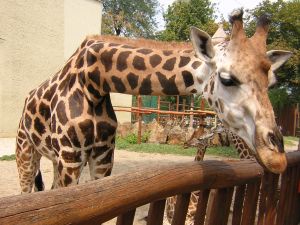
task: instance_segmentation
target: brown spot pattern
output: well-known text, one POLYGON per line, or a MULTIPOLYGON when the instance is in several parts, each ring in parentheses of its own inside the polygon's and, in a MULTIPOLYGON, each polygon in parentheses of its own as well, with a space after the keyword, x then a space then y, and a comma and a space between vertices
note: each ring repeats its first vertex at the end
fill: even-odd
POLYGON ((126 51, 122 52, 118 55, 116 67, 118 68, 116 69, 122 72, 123 70, 127 69, 128 65, 127 64, 127 59, 131 53, 131 51, 126 51))
POLYGON ((160 56, 156 54, 154 56, 153 54, 150 58, 150 63, 153 68, 154 68, 161 63, 162 59, 161 56, 160 56))
POLYGON ((71 119, 78 117, 82 114, 83 110, 83 93, 78 89, 76 89, 70 96, 68 100, 69 102, 70 115, 71 119))
POLYGON ((145 59, 139 56, 135 56, 132 63, 133 67, 138 70, 145 70, 146 68, 144 60, 145 59))
POLYGON ((143 95, 150 95, 152 92, 151 78, 151 74, 149 74, 146 78, 145 77, 141 83, 140 90, 139 88, 139 93, 143 95))
POLYGON ((122 81, 122 79, 118 77, 114 76, 113 75, 111 79, 114 85, 116 90, 118 91, 116 92, 123 93, 126 91, 126 88, 122 81))
POLYGON ((156 73, 156 74, 159 81, 163 89, 161 90, 167 95, 178 95, 179 93, 179 92, 176 85, 175 81, 176 75, 174 75, 168 79, 165 75, 159 72, 156 73))
POLYGON ((174 68, 176 61, 176 57, 172 57, 174 58, 171 58, 167 60, 166 61, 163 66, 162 68, 165 70, 172 71, 174 68))
POLYGON ((86 147, 92 144, 93 144, 94 140, 94 123, 92 122, 93 121, 88 119, 80 123, 79 124, 79 128, 80 128, 83 135, 84 135, 84 139, 85 141, 84 146, 86 147))
POLYGON ((132 90, 136 88, 138 84, 138 76, 133 73, 130 72, 127 76, 127 79, 130 86, 132 90))
POLYGON ((56 112, 59 122, 63 125, 67 125, 65 124, 69 121, 68 120, 66 113, 65 103, 62 101, 60 101, 57 106, 56 108, 56 112))
POLYGON ((180 56, 179 68, 186 66, 190 61, 191 60, 190 57, 180 56))
POLYGON ((115 54, 117 50, 116 48, 112 48, 111 50, 105 50, 100 56, 100 60, 103 65, 105 68, 105 72, 107 72, 111 70, 112 66, 112 58, 114 54, 115 54))

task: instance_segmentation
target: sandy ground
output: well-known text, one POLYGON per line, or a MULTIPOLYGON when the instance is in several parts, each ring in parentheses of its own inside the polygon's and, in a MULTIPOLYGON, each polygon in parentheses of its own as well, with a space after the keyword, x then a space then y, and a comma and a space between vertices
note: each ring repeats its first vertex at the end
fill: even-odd
MULTIPOLYGON (((139 167, 149 164, 153 165, 158 164, 163 161, 172 163, 173 162, 185 162, 192 161, 193 157, 189 156, 185 156, 165 155, 157 154, 141 153, 131 152, 123 150, 115 150, 115 161, 112 175, 130 172, 131 171, 138 170, 139 167)), ((20 187, 19 187, 17 170, 15 161, 0 161, 0 197, 15 195, 18 195, 20 192, 20 187)), ((46 188, 46 191, 50 189, 52 183, 53 175, 52 163, 48 160, 42 157, 41 165, 41 169, 46 188)), ((0 139, 0 155, 7 155, 14 154, 14 149, 15 143, 14 139, 0 139)), ((147 214, 148 209, 148 205, 138 208, 137 210, 134 224, 139 225, 145 224, 143 219, 147 214)), ((87 182, 90 178, 89 176, 88 167, 85 167, 81 176, 80 183, 87 182)), ((207 154, 204 159, 225 159, 221 157, 208 156, 207 154)), ((295 147, 290 147, 286 150, 295 150, 298 143, 295 141, 295 147)), ((111 221, 104 224, 115 224, 115 222, 111 221)))
MULTIPOLYGON (((120 174, 138 170, 139 167, 149 164, 153 165, 158 164, 163 161, 171 163, 174 162, 187 162, 192 161, 194 157, 190 156, 183 156, 167 155, 157 154, 141 153, 131 152, 123 150, 115 150, 115 160, 112 175, 120 174)), ((19 187, 17 170, 15 161, 0 161, 0 197, 2 197, 14 195, 18 195, 20 192, 20 187, 19 187)), ((53 171, 51 162, 45 158, 42 158, 41 165, 41 169, 46 190, 49 190, 52 184, 53 176, 53 171)), ((14 139, 0 139, 0 155, 7 155, 14 154, 14 150, 15 143, 14 139)), ((149 205, 141 207, 137 209, 134 224, 139 225, 146 224, 143 219, 147 214, 149 205)), ((88 167, 85 167, 81 176, 80 183, 86 182, 90 180, 89 174, 88 167)), ((220 157, 206 156, 206 159, 224 159, 220 157)), ((108 225, 115 224, 115 220, 104 223, 108 225)))

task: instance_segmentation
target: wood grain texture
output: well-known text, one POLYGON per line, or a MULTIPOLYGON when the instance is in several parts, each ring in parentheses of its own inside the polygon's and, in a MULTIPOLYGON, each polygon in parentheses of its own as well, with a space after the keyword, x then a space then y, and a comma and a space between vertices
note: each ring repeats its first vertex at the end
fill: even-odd
POLYGON ((130 211, 129 211, 119 216, 118 216, 116 225, 132 225, 134 220, 135 212, 136 210, 135 209, 130 211))
POLYGON ((191 193, 185 193, 181 195, 178 195, 177 198, 175 207, 174 216, 172 220, 172 225, 180 225, 184 224, 186 217, 190 200, 191 193))
POLYGON ((237 187, 236 188, 235 196, 234 200, 233 211, 232 221, 232 225, 240 225, 241 223, 242 214, 244 198, 245 195, 246 185, 242 185, 237 187))
MULTIPOLYGON (((71 187, 42 192, 2 198, 0 200, 0 224, 99 224, 130 211, 135 210, 135 208, 151 202, 171 196, 198 190, 220 189, 247 184, 250 188, 251 195, 246 193, 245 201, 245 205, 249 207, 251 202, 256 203, 257 199, 252 197, 257 195, 257 185, 256 180, 260 181, 264 171, 256 162, 249 160, 242 161, 211 161, 170 164, 166 163, 159 166, 155 166, 143 168, 136 172, 103 178, 103 179, 71 187)), ((285 173, 291 175, 294 179, 299 173, 293 172, 292 165, 296 168, 300 161, 300 151, 287 154, 288 165, 291 170, 285 173)), ((284 175, 281 182, 286 181, 285 187, 286 191, 291 191, 295 193, 294 189, 296 182, 289 181, 289 177, 284 175)), ((280 197, 283 211, 290 209, 290 206, 294 204, 291 200, 294 195, 290 195, 288 200, 280 197)), ((248 215, 252 214, 250 207, 246 211, 248 215)))
POLYGON ((27 224, 32 223, 63 224, 74 223, 78 224, 87 222, 92 223, 101 223, 144 204, 170 196, 203 188, 220 188, 249 182, 262 176, 263 172, 262 168, 256 163, 252 161, 245 161, 241 162, 237 161, 224 162, 220 161, 205 161, 206 162, 175 163, 171 165, 167 163, 160 166, 148 167, 127 175, 120 175, 108 177, 96 181, 92 181, 85 184, 48 191, 4 198, 0 198, 0 224, 27 224))
POLYGON ((209 197, 210 193, 210 190, 206 190, 200 191, 199 196, 197 207, 195 215, 195 221, 194 225, 203 225, 205 220, 206 210, 209 197))
POLYGON ((159 225, 163 224, 164 211, 165 207, 166 199, 162 199, 164 200, 159 200, 151 203, 149 209, 147 220, 147 225, 159 225))

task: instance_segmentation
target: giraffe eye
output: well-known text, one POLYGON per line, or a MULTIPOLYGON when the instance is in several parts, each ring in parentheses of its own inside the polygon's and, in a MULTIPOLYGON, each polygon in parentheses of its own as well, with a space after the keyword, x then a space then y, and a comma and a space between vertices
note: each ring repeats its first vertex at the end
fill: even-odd
POLYGON ((224 86, 238 86, 240 83, 240 81, 234 76, 227 73, 218 73, 218 76, 221 82, 224 86))

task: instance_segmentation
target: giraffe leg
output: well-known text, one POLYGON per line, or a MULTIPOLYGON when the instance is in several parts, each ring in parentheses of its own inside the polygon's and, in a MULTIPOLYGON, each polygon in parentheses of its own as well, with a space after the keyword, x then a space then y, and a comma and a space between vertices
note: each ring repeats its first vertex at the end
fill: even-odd
POLYGON ((59 152, 59 155, 56 162, 53 163, 54 169, 54 180, 52 186, 52 188, 64 187, 68 186, 77 185, 79 182, 80 175, 85 164, 86 160, 85 154, 84 153, 83 155, 81 151, 75 151, 75 150, 71 148, 69 149, 64 149, 59 152))
POLYGON ((35 188, 36 191, 44 190, 44 186, 41 179, 41 175, 39 170, 40 162, 41 155, 38 153, 30 143, 26 137, 26 136, 23 131, 18 130, 18 133, 16 147, 16 157, 17 167, 19 175, 19 179, 21 188, 21 193, 31 193, 35 179, 36 175, 37 176, 35 188))
POLYGON ((35 164, 36 172, 34 183, 34 190, 35 192, 39 191, 43 191, 45 188, 42 178, 42 175, 40 169, 40 160, 42 156, 43 155, 39 154, 36 150, 36 160, 34 160, 35 164))
POLYGON ((172 223, 172 218, 173 220, 175 210, 175 206, 177 198, 177 196, 172 196, 168 198, 167 197, 166 204, 166 215, 167 219, 170 224, 172 223))
POLYGON ((88 160, 89 167, 90 171, 91 180, 93 180, 101 178, 110 175, 112 170, 114 157, 114 145, 112 146, 105 145, 101 147, 95 147, 93 148, 88 160))
POLYGON ((58 165, 57 161, 53 161, 53 182, 51 188, 51 189, 55 189, 63 186, 63 183, 62 185, 58 169, 58 165))

